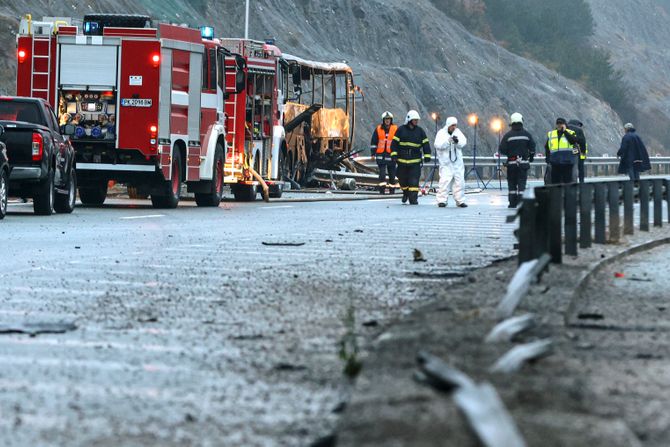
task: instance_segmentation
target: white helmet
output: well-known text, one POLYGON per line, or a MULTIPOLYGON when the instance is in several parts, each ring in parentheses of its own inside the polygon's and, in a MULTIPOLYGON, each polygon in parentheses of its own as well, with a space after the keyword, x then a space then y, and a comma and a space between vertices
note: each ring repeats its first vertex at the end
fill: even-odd
POLYGON ((406 124, 413 120, 420 120, 420 116, 418 112, 414 110, 410 110, 407 114, 406 118, 405 123, 406 124))
POLYGON ((518 113, 513 113, 510 118, 510 124, 516 124, 514 123, 523 124, 523 118, 522 114, 518 113))
POLYGON ((382 121, 388 118, 390 118, 392 121, 394 117, 392 113, 388 111, 386 111, 382 114, 382 118, 381 116, 382 121))
POLYGON ((453 125, 457 125, 458 123, 458 121, 456 117, 450 116, 452 117, 448 117, 446 121, 446 127, 448 128, 452 126, 453 125))

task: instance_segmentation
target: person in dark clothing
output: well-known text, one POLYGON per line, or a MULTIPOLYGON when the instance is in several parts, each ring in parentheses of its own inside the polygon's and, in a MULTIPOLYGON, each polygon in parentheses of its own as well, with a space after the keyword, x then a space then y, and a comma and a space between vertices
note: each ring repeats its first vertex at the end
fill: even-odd
POLYGON ((428 137, 423 129, 417 125, 421 116, 414 110, 410 110, 407 115, 404 126, 399 127, 393 139, 391 150, 391 156, 398 164, 397 175, 403 194, 402 203, 409 201, 411 205, 418 205, 419 181, 420 183, 421 170, 423 162, 431 160, 431 149, 428 137))
POLYGON ((397 126, 393 124, 393 115, 387 111, 382 116, 382 123, 376 127, 372 134, 370 146, 371 150, 371 157, 376 161, 379 171, 379 182, 378 186, 380 194, 384 194, 388 185, 391 195, 395 192, 396 172, 396 163, 391 157, 391 144, 397 130, 397 126), (386 173, 388 169, 388 184, 386 180, 386 173))
POLYGON ((577 162, 577 175, 580 184, 585 182, 585 161, 587 157, 588 151, 588 147, 585 135, 583 129, 583 123, 577 119, 573 119, 568 122, 567 128, 575 133, 577 138, 580 151, 579 156, 577 162))
POLYGON ((575 133, 567 128, 567 121, 563 118, 556 119, 556 129, 548 133, 545 148, 546 161, 551 165, 551 184, 568 184, 573 183, 573 170, 579 150, 577 146, 578 142, 575 133))
POLYGON ((500 143, 499 149, 499 153, 507 157, 507 167, 509 208, 516 208, 526 188, 527 181, 530 164, 534 159, 536 148, 536 144, 531 134, 524 129, 523 124, 523 116, 519 113, 512 113, 510 123, 511 130, 504 135, 500 143))
POLYGON ((625 174, 629 175, 630 179, 636 181, 640 179, 640 173, 651 170, 651 166, 649 156, 646 148, 642 140, 636 132, 633 124, 627 123, 624 127, 626 134, 623 136, 620 148, 616 154, 620 159, 618 173, 625 174))

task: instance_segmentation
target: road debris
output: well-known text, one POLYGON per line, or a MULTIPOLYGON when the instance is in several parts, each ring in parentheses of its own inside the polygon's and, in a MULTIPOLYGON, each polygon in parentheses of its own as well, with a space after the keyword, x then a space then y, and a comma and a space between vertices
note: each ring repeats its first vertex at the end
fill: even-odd
POLYGON ((423 255, 423 254, 420 250, 415 248, 413 251, 413 258, 414 262, 426 262, 426 260, 423 255))
POLYGON ((492 385, 488 383, 477 384, 465 374, 458 370, 449 366, 441 359, 428 353, 420 352, 417 359, 421 366, 421 370, 417 377, 443 391, 454 390, 453 398, 455 403, 463 413, 482 444, 487 447, 525 447, 526 444, 515 423, 492 385))
POLYGON ((526 314, 519 316, 510 318, 499 323, 492 329, 485 339, 485 342, 490 343, 495 343, 499 342, 510 341, 517 335, 531 328, 535 325, 534 314, 526 314))
POLYGON ((517 346, 513 348, 505 354, 491 367, 490 371, 494 373, 500 373, 509 374, 517 372, 526 362, 538 359, 549 354, 552 344, 552 340, 544 339, 517 346))
POLYGON ((27 334, 31 336, 35 336, 39 334, 60 334, 76 330, 78 326, 72 322, 26 322, 17 324, 9 323, 0 323, 0 334, 7 334, 18 333, 27 334))
POLYGON ((497 307, 496 313, 499 319, 505 319, 511 317, 521 300, 527 293, 532 282, 537 280, 540 275, 546 268, 551 259, 549 255, 545 254, 538 259, 526 262, 521 265, 516 272, 512 280, 508 285, 506 294, 497 307))
POLYGON ((297 247, 304 246, 306 242, 268 242, 264 241, 263 240, 262 245, 266 246, 285 247, 297 247))

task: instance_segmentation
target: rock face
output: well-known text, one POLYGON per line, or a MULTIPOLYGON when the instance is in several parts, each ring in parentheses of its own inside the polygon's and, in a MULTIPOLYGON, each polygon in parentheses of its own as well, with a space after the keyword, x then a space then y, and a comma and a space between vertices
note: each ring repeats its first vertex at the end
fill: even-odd
MULTIPOLYGON (((492 118, 499 117, 506 121, 515 110, 524 113, 528 129, 536 135, 539 145, 544 144, 544 134, 552 128, 556 116, 583 120, 593 154, 614 153, 618 147, 622 123, 617 114, 606 104, 588 93, 578 84, 560 76, 541 65, 512 54, 491 42, 475 37, 460 25, 432 6, 430 0, 416 0, 410 9, 402 0, 370 0, 363 2, 348 0, 253 0, 252 5, 250 36, 257 39, 275 36, 279 47, 288 52, 312 59, 346 61, 355 69, 357 83, 363 88, 365 99, 357 104, 357 146, 364 147, 383 110, 391 110, 401 122, 408 109, 416 108, 424 118, 422 125, 434 136, 435 124, 430 118, 431 111, 441 113, 440 127, 448 114, 457 116, 465 128, 467 115, 475 111, 481 118, 479 154, 491 154, 497 144, 497 136, 488 128, 492 118)), ((30 11, 36 18, 45 15, 67 15, 79 17, 90 11, 147 13, 159 19, 195 25, 213 22, 219 35, 242 36, 244 26, 244 2, 228 0, 188 2, 184 0, 131 2, 127 1, 90 1, 84 8, 80 3, 28 0, 22 4, 0 7, 0 35, 3 61, 10 69, 0 81, 0 91, 14 92, 14 33, 19 15, 30 11)), ((471 129, 463 129, 471 136, 471 129)))
MULTIPOLYGON (((651 149, 660 152, 662 147, 670 148, 670 127, 667 123, 670 119, 670 57, 670 0, 588 0, 591 7, 596 24, 595 44, 603 47, 611 53, 613 65, 623 73, 624 78, 631 88, 631 93, 639 110, 636 125, 644 138, 653 137, 656 141, 651 140, 651 149)), ((628 116, 621 119, 628 121, 628 116)))

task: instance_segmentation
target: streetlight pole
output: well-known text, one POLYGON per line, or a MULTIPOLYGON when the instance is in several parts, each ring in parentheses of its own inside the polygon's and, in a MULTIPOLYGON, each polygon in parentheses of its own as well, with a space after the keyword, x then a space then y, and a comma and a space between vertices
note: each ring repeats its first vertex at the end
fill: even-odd
POLYGON ((246 0, 245 22, 245 28, 244 37, 246 41, 249 37, 249 22, 250 4, 250 0, 246 0))
POLYGON ((465 175, 465 179, 471 174, 469 173, 474 173, 477 182, 477 186, 479 189, 480 181, 484 189, 487 189, 487 186, 477 170, 476 164, 477 152, 477 132, 478 128, 479 118, 476 114, 471 114, 468 118, 468 123, 472 126, 474 131, 473 148, 473 162, 472 166, 465 175))
MULTIPOLYGON (((502 125, 502 120, 496 117, 491 123, 491 129, 497 134, 498 138, 498 146, 495 153, 495 157, 497 158, 496 163, 496 174, 499 180, 499 187, 502 191, 502 172, 500 155, 499 151, 501 140, 502 125)), ((492 176, 488 183, 494 178, 492 176)))

